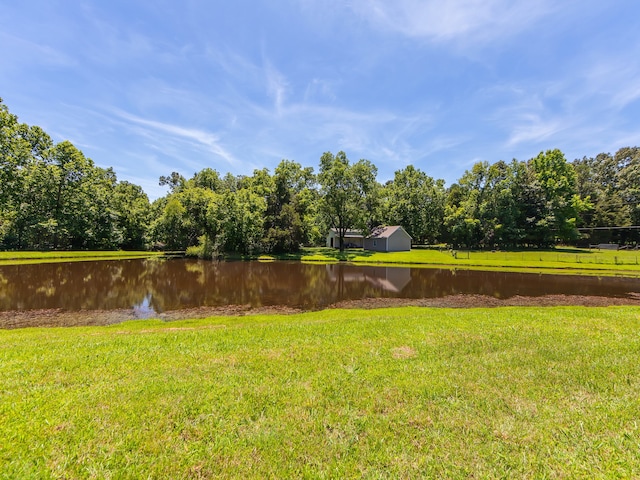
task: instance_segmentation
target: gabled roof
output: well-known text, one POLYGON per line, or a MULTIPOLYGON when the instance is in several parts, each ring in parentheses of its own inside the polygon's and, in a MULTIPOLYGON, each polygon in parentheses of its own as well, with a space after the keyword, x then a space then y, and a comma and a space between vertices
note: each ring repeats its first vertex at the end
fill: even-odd
POLYGON ((393 235, 396 231, 401 230, 403 231, 411 238, 405 230, 400 226, 380 226, 373 229, 371 233, 367 238, 373 238, 377 239, 384 238, 388 238, 393 235))

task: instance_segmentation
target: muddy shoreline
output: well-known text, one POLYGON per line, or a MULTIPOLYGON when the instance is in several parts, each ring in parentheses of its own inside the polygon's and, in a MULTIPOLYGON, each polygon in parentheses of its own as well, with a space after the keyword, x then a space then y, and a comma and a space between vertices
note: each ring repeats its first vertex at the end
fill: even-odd
MULTIPOLYGON (((568 295, 548 295, 535 297, 515 296, 503 299, 489 296, 463 294, 465 295, 453 295, 437 298, 410 299, 398 298, 370 298, 342 301, 327 306, 324 310, 337 309, 369 309, 410 306, 440 308, 491 308, 511 306, 579 306, 594 307, 617 306, 640 306, 640 294, 633 294, 623 297, 611 297, 568 295)), ((66 311, 59 309, 46 310, 12 311, 0 311, 0 329, 11 329, 37 327, 101 326, 142 319, 133 309, 109 310, 66 311)), ((168 321, 216 316, 239 316, 261 314, 287 314, 302 313, 303 309, 285 306, 270 306, 252 307, 248 305, 229 305, 217 307, 201 307, 168 311, 147 317, 168 321)))

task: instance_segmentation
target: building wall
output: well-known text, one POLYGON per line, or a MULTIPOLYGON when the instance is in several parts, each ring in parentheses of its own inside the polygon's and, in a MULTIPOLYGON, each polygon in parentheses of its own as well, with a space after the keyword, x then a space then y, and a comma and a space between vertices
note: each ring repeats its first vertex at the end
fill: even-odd
POLYGON ((388 239, 388 251, 407 251, 411 250, 411 238, 403 229, 397 229, 388 239))
MULTIPOLYGON (((340 248, 339 240, 340 241, 338 233, 331 230, 330 231, 326 238, 326 247, 340 248), (333 238, 333 246, 331 242, 333 238)), ((345 247, 350 244, 356 245, 356 248, 362 248, 364 241, 363 237, 345 237, 344 240, 345 247)))
POLYGON ((338 246, 336 247, 339 248, 339 238, 336 233, 331 230, 330 229, 329 233, 326 238, 326 247, 338 246), (333 241, 333 246, 332 243, 332 239, 333 241))
POLYGON ((387 251, 391 252, 396 251, 411 251, 411 237, 402 229, 398 229, 390 237, 376 238, 365 238, 364 243, 364 249, 374 251, 387 251))
POLYGON ((387 251, 387 238, 365 238, 364 243, 364 249, 374 251, 387 251))

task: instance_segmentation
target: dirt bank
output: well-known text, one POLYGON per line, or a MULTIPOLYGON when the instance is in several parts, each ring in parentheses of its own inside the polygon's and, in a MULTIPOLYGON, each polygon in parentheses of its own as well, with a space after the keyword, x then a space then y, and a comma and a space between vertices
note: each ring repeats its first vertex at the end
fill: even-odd
MULTIPOLYGON (((562 295, 550 295, 539 297, 516 296, 503 299, 480 295, 455 295, 438 298, 408 299, 396 298, 371 298, 338 302, 328 306, 328 309, 344 308, 349 309, 361 308, 368 309, 391 307, 411 306, 445 308, 468 308, 514 306, 584 306, 595 307, 621 305, 629 305, 640 306, 640 294, 632 294, 625 297, 613 297, 562 295)), ((84 326, 110 325, 130 320, 140 319, 139 313, 132 309, 107 311, 95 310, 74 312, 52 309, 50 310, 13 311, 0 312, 0 329, 9 329, 33 327, 84 326)), ((270 306, 252 307, 248 305, 231 305, 218 307, 203 307, 168 311, 152 317, 168 321, 192 318, 204 318, 212 316, 240 316, 252 314, 284 314, 301 313, 303 309, 281 306, 270 306)))

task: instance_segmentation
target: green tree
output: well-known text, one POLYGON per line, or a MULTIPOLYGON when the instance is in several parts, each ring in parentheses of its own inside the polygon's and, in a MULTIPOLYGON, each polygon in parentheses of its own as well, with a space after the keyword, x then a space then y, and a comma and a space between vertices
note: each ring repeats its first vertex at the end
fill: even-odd
POLYGON ((434 242, 439 238, 444 218, 445 198, 444 180, 436 181, 420 170, 411 165, 395 172, 393 181, 389 182, 386 188, 388 205, 387 223, 392 224, 402 225, 417 243, 423 244, 429 242, 434 242))
POLYGON ((634 225, 640 225, 640 147, 625 147, 617 151, 614 158, 617 165, 617 175, 621 200, 624 207, 628 209, 630 217, 630 223, 634 225))
POLYGON ((445 227, 447 231, 445 237, 450 244, 456 248, 463 246, 469 248, 473 248, 479 246, 483 235, 478 217, 478 202, 479 192, 476 190, 470 190, 457 184, 453 184, 450 188, 448 194, 444 217, 445 227))
POLYGON ((137 215, 148 207, 148 200, 140 188, 127 183, 119 187, 115 173, 111 168, 99 168, 70 142, 66 141, 54 145, 50 138, 41 128, 19 123, 16 116, 12 115, 0 99, 0 246, 5 248, 32 249, 64 248, 85 249, 106 249, 135 243, 139 247, 144 245, 140 231, 145 229, 148 220, 144 214, 137 215))
POLYGON ((165 204, 159 210, 152 229, 154 239, 172 250, 184 250, 199 243, 202 236, 207 235, 211 240, 217 233, 215 227, 212 223, 211 212, 211 205, 219 202, 219 194, 207 188, 196 187, 187 184, 178 191, 168 196, 165 204))
POLYGON ((582 226, 593 227, 623 226, 631 225, 631 212, 629 206, 623 198, 620 183, 620 170, 614 157, 609 154, 602 153, 593 158, 585 158, 572 162, 576 173, 576 189, 581 198, 589 199, 594 208, 582 212, 579 220, 582 226))
POLYGON ((367 223, 372 219, 371 211, 375 211, 374 196, 377 188, 374 184, 376 171, 374 166, 366 160, 360 160, 356 165, 351 165, 345 153, 341 151, 334 156, 331 152, 324 153, 321 158, 318 179, 320 187, 320 199, 319 212, 327 226, 335 229, 339 237, 340 250, 344 251, 344 237, 347 229, 356 229, 366 232, 368 227, 367 223))
POLYGON ((186 248, 188 246, 183 222, 186 210, 185 208, 177 197, 168 197, 162 206, 161 214, 155 221, 152 226, 153 236, 156 241, 170 250, 177 250, 186 248))
MULTIPOLYGON (((49 136, 39 127, 31 127, 25 124, 19 123, 17 116, 11 114, 0 98, 0 245, 9 248, 22 248, 29 245, 32 238, 29 234, 28 227, 32 222, 25 214, 32 208, 32 203, 36 202, 41 192, 27 192, 27 185, 33 182, 28 177, 37 165, 46 163, 49 151, 53 144, 49 136), (36 193, 37 198, 29 194, 36 193)), ((42 205, 36 205, 36 209, 42 209, 42 205)))
POLYGON ((313 195, 313 186, 315 178, 312 167, 303 168, 299 163, 287 160, 282 160, 275 170, 273 178, 273 188, 266 197, 267 206, 263 244, 264 250, 270 252, 293 252, 298 251, 301 245, 310 242, 313 228, 312 219, 314 213, 312 209, 312 201, 309 197, 313 195))
POLYGON ((572 165, 566 161, 563 153, 559 149, 542 152, 536 157, 529 161, 529 166, 545 200, 545 207, 543 217, 539 221, 538 226, 545 230, 545 243, 550 243, 556 239, 563 241, 575 240, 578 236, 576 224, 579 213, 590 206, 578 194, 576 184, 576 173, 572 165))
POLYGON ((88 246, 86 240, 86 233, 93 228, 92 222, 95 218, 95 212, 91 208, 95 203, 93 194, 87 186, 94 184, 95 177, 92 176, 94 167, 93 162, 85 157, 71 142, 64 141, 54 147, 51 157, 53 167, 54 188, 50 195, 52 195, 52 204, 51 219, 57 224, 52 239, 52 247, 55 249, 61 246, 65 248, 83 248, 88 246))
POLYGON ((216 170, 209 168, 205 168, 195 174, 189 183, 193 186, 211 190, 215 192, 219 192, 223 190, 224 186, 223 180, 221 179, 219 174, 216 170))
POLYGON ((266 211, 266 200, 246 187, 236 192, 227 192, 217 213, 217 217, 220 221, 224 237, 224 250, 230 252, 237 252, 243 254, 252 254, 259 251, 264 231, 264 219, 266 211))
POLYGON ((148 197, 144 192, 141 187, 126 181, 121 181, 115 187, 113 194, 113 208, 117 217, 116 221, 118 234, 118 243, 121 248, 128 250, 139 250, 144 249, 147 243, 147 231, 150 220, 151 208, 148 197))
POLYGON ((170 190, 170 193, 178 193, 185 187, 186 179, 178 172, 173 171, 170 175, 166 176, 161 176, 159 179, 159 186, 168 186, 170 190))

